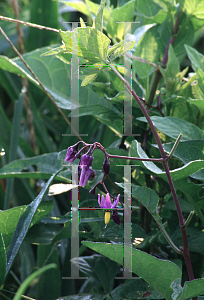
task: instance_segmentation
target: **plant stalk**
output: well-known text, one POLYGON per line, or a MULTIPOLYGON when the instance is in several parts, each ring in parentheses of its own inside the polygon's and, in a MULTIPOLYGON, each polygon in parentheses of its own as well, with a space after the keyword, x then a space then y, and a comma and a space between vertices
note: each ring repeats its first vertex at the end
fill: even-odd
POLYGON ((184 257, 187 268, 188 273, 189 281, 195 280, 191 262, 189 249, 188 244, 186 229, 184 226, 184 220, 181 209, 176 192, 174 186, 169 169, 167 160, 168 158, 165 153, 160 139, 152 121, 145 108, 136 93, 132 90, 130 85, 128 83, 122 76, 115 68, 112 64, 110 67, 119 78, 119 79, 123 81, 130 93, 132 93, 132 94, 143 113, 147 120, 153 134, 158 145, 161 155, 163 159, 162 163, 167 176, 167 177, 172 194, 175 204, 177 211, 180 226, 182 235, 183 246, 183 250, 182 253, 184 257))

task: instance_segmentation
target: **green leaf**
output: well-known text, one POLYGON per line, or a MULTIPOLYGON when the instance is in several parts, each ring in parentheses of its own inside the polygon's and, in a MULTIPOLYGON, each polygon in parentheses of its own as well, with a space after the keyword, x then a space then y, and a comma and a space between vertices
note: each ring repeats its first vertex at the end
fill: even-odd
POLYGON ((85 86, 92 82, 98 75, 98 72, 94 72, 96 73, 93 73, 89 75, 86 76, 83 80, 81 84, 81 86, 85 86))
POLYGON ((160 6, 156 3, 154 1, 148 0, 144 0, 142 1, 136 1, 135 4, 136 15, 139 16, 140 16, 146 19, 151 20, 157 23, 163 23, 167 16, 167 11, 164 11, 161 6, 160 6))
MULTIPOLYGON (((98 119, 102 120, 106 120, 108 119, 110 121, 117 120, 120 116, 119 112, 116 110, 114 111, 109 109, 104 106, 96 105, 90 105, 88 106, 81 106, 77 111, 77 113, 76 114, 74 110, 73 112, 74 116, 78 117, 83 116, 89 115, 93 116, 98 119)), ((71 116, 71 115, 72 114, 68 115, 71 116)))
POLYGON ((99 280, 103 288, 106 293, 110 292, 113 288, 115 278, 116 274, 120 272, 120 269, 116 263, 109 259, 103 256, 95 254, 95 255, 76 258, 72 259, 71 261, 79 267, 80 271, 99 280), (106 276, 103 275, 106 274, 106 276))
MULTIPOLYGON (((204 247, 204 232, 201 231, 193 228, 187 227, 186 229, 188 240, 189 250, 196 253, 201 253, 199 254, 203 255, 204 247)), ((180 229, 177 229, 173 234, 171 238, 175 243, 177 245, 182 245, 182 238, 180 229)))
MULTIPOLYGON (((177 138, 181 132, 183 134, 182 138, 182 142, 184 140, 200 140, 204 139, 204 134, 202 130, 195 125, 184 120, 172 117, 164 117, 153 116, 151 119, 155 127, 162 132, 168 136, 174 139, 178 139, 177 138)), ((144 122, 148 122, 147 121, 145 117, 141 117, 136 119, 144 122)))
POLYGON ((113 54, 111 56, 111 61, 115 60, 118 57, 129 51, 131 51, 134 46, 135 42, 136 41, 130 41, 132 42, 128 42, 123 44, 115 50, 113 54))
MULTIPOLYGON (((204 160, 204 141, 202 140, 193 140, 191 141, 180 141, 173 155, 173 156, 178 158, 179 159, 185 164, 195 160, 204 160)), ((174 144, 175 143, 167 143, 162 145, 165 151, 169 154, 174 144)), ((152 146, 158 147, 156 144, 152 146)))
POLYGON ((117 38, 120 40, 122 40, 124 36, 124 22, 129 21, 133 21, 134 13, 134 5, 135 1, 133 0, 126 3, 126 4, 121 7, 120 7, 113 9, 111 13, 108 21, 106 30, 107 30, 108 35, 112 38, 117 38), (122 22, 120 23, 115 23, 117 22, 122 22))
MULTIPOLYGON (((21 178, 47 179, 48 178, 55 172, 60 168, 62 167, 62 162, 58 160, 58 153, 48 153, 50 154, 45 154, 30 158, 21 159, 14 161, 0 169, 0 178, 18 177, 21 178), (31 167, 35 167, 37 170, 36 172, 34 168, 31 167)), ((67 181, 63 175, 62 174, 66 175, 66 173, 71 175, 71 170, 67 170, 69 171, 64 173, 63 171, 61 175, 56 176, 56 179, 60 180, 67 181)))
POLYGON ((146 287, 145 281, 137 279, 138 280, 136 280, 132 279, 134 280, 127 281, 123 284, 121 284, 114 289, 111 293, 111 296, 113 300, 134 299, 140 299, 144 297, 148 291, 148 299, 163 299, 163 297, 160 293, 156 291, 151 289, 151 287, 146 287))
POLYGON ((183 10, 184 11, 185 11, 187 15, 195 16, 196 17, 200 19, 204 19, 204 8, 203 1, 201 0, 182 0, 181 2, 181 6, 183 10))
POLYGON ((36 299, 54 299, 52 300, 59 298, 61 295, 61 286, 62 280, 59 263, 59 257, 57 249, 55 244, 51 245, 45 245, 47 246, 41 245, 37 246, 37 266, 41 268, 43 266, 46 264, 53 264, 57 267, 54 269, 50 270, 50 272, 42 275, 36 287, 36 293, 35 291, 36 299))
MULTIPOLYGON (((162 49, 161 39, 158 32, 158 25, 152 27, 148 30, 142 36, 137 44, 136 49, 134 55, 141 58, 146 60, 152 63, 157 63, 160 54, 162 49)), ((151 74, 155 69, 155 68, 148 64, 138 61, 134 60, 133 65, 134 63, 135 70, 139 77, 141 78, 145 78, 151 74)))
MULTIPOLYGON (((204 163, 203 159, 202 161, 196 160, 198 161, 192 161, 183 166, 183 167, 175 169, 170 171, 172 179, 175 181, 180 179, 183 178, 187 177, 203 168, 204 168, 204 163)), ((167 181, 166 173, 163 171, 152 162, 145 161, 141 162, 137 161, 137 164, 143 166, 159 177, 160 177, 166 181, 167 181)), ((137 141, 133 141, 131 145, 130 154, 130 155, 134 157, 149 158, 143 150, 137 141)))
POLYGON ((98 12, 97 10, 97 14, 93 23, 93 26, 92 27, 102 32, 103 30, 103 11, 106 1, 107 0, 101 0, 101 2, 98 12))
POLYGON ((61 36, 64 42, 66 47, 66 51, 72 53, 72 35, 73 33, 77 34, 78 32, 78 55, 79 57, 83 57, 85 59, 93 59, 93 58, 99 61, 103 61, 105 62, 107 55, 107 50, 110 43, 110 40, 106 35, 99 31, 93 28, 89 27, 84 28, 78 27, 80 28, 75 28, 72 32, 68 31, 64 32, 65 31, 60 31, 61 36))
MULTIPOLYGON (((3 211, 0 212, 0 224, 1 230, 4 240, 6 249, 8 249, 8 245, 9 247, 14 232, 18 222, 22 214, 26 209, 27 206, 23 206, 17 207, 3 211)), ((53 202, 51 201, 48 201, 41 203, 37 210, 35 214, 32 222, 31 225, 32 226, 42 218, 42 216, 46 215, 52 210, 53 206, 53 202)))
POLYGON ((182 291, 176 299, 177 300, 182 300, 189 299, 196 296, 203 295, 204 293, 204 278, 199 278, 201 279, 196 279, 189 282, 190 281, 186 281, 184 284, 183 290, 182 291))
MULTIPOLYGON (((173 290, 170 286, 172 282, 178 278, 181 278, 181 270, 173 263, 169 261, 163 260, 158 259, 146 253, 136 249, 132 249, 132 271, 143 279, 148 283, 155 289, 161 293, 167 300, 172 299, 171 296, 173 290)), ((122 265, 123 265, 123 251, 124 247, 128 247, 128 245, 123 245, 100 243, 87 242, 83 241, 82 244, 103 255, 108 257, 108 258, 113 260, 122 265)))
POLYGON ((56 268, 56 264, 50 264, 41 268, 30 275, 21 285, 16 293, 14 298, 12 299, 15 300, 20 300, 22 299, 22 295, 24 294, 26 290, 29 286, 34 280, 36 277, 44 273, 44 272, 53 268, 56 268))
POLYGON ((194 48, 191 47, 187 45, 184 45, 188 56, 191 62, 192 67, 196 72, 196 68, 201 69, 204 73, 204 56, 200 53, 194 48))
POLYGON ((124 187, 124 184, 118 183, 116 182, 117 185, 125 189, 124 190, 125 194, 126 192, 130 197, 131 195, 131 186, 132 188, 132 196, 138 200, 149 212, 155 220, 157 223, 161 223, 161 219, 157 212, 157 208, 159 201, 159 197, 154 190, 151 189, 146 187, 137 186, 133 184, 132 184, 125 188, 124 187))
POLYGON ((61 0, 58 2, 64 3, 64 4, 74 8, 80 12, 86 15, 91 18, 91 13, 89 9, 86 4, 82 1, 78 0, 80 1, 75 2, 69 1, 65 1, 61 0))
POLYGON ((63 227, 63 225, 61 224, 36 224, 30 228, 26 236, 25 240, 27 243, 39 245, 50 245, 53 241, 56 236, 62 231, 63 227))
POLYGON ((29 204, 26 208, 22 214, 19 219, 12 238, 7 254, 7 263, 6 276, 9 273, 13 263, 24 240, 32 221, 35 214, 42 200, 50 185, 56 176, 63 169, 59 169, 55 174, 54 173, 48 181, 44 186, 39 194, 34 201, 29 204))
POLYGON ((1 264, 0 273, 0 289, 2 289, 6 274, 6 266, 7 262, 6 257, 6 250, 4 241, 2 233, 0 231, 0 266, 1 264))

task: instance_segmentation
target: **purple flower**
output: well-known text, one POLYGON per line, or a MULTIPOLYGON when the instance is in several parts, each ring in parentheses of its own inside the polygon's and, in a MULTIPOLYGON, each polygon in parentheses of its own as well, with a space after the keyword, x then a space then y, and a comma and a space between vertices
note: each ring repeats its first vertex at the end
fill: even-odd
POLYGON ((87 182, 90 177, 93 179, 95 178, 95 173, 92 168, 91 165, 93 160, 93 156, 88 154, 83 154, 85 155, 82 155, 80 163, 81 172, 79 182, 79 186, 85 187, 85 186, 87 182))
POLYGON ((80 163, 80 167, 81 165, 83 169, 83 166, 87 166, 87 167, 91 166, 93 160, 93 156, 87 155, 89 154, 86 154, 82 155, 80 163))
POLYGON ((93 179, 95 178, 95 173, 92 168, 92 167, 83 166, 82 169, 80 176, 79 185, 80 186, 85 187, 85 186, 87 182, 90 177, 93 179))
POLYGON ((103 195, 102 194, 101 201, 100 200, 100 194, 98 194, 98 202, 100 207, 103 208, 107 208, 107 209, 111 208, 115 208, 117 205, 119 201, 120 194, 118 195, 116 200, 114 200, 113 205, 111 202, 109 193, 107 193, 106 196, 106 201, 105 199, 103 195))
POLYGON ((69 165, 70 164, 76 159, 76 156, 74 155, 76 155, 78 151, 78 147, 79 143, 78 143, 74 145, 69 147, 68 148, 65 158, 65 162, 69 161, 69 165))
MULTIPOLYGON (((119 201, 120 194, 118 195, 116 200, 114 200, 113 205, 111 202, 109 193, 107 193, 106 197, 106 201, 103 195, 102 194, 101 201, 100 200, 100 194, 98 194, 98 202, 100 207, 106 209, 115 208, 117 205, 119 201)), ((119 225, 120 225, 120 220, 119 216, 117 212, 113 210, 112 213, 112 215, 113 221, 119 225)), ((105 214, 105 224, 107 224, 109 222, 111 213, 110 211, 106 211, 105 214)))

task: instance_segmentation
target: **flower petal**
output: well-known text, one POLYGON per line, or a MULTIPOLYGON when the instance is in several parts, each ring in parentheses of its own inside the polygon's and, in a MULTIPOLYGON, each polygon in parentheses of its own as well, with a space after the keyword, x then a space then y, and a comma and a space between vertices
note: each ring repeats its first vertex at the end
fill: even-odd
POLYGON ((119 193, 116 200, 114 200, 112 207, 113 208, 115 208, 118 204, 120 195, 119 193))
POLYGON ((112 207, 112 203, 111 202, 109 193, 107 193, 106 198, 105 204, 105 208, 111 208, 112 207))

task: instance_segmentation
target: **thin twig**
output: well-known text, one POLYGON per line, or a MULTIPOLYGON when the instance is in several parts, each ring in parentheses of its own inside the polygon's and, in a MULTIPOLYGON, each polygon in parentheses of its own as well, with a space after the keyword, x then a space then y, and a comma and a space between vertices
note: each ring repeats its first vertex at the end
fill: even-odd
POLYGON ((126 56, 133 59, 134 60, 140 61, 140 62, 148 64, 156 68, 157 69, 159 69, 159 66, 146 60, 136 56, 132 54, 127 52, 128 53, 125 53, 126 56))
POLYGON ((29 22, 26 22, 15 19, 10 18, 2 16, 0 16, 0 20, 6 20, 6 21, 19 23, 24 25, 28 25, 28 26, 40 29, 43 29, 51 31, 58 33, 59 33, 59 30, 44 26, 37 25, 29 22))
POLYGON ((81 137, 80 136, 73 127, 70 122, 62 111, 55 102, 51 95, 49 94, 41 82, 29 66, 26 62, 22 56, 10 40, 5 33, 1 27, 0 26, 0 30, 3 35, 5 38, 9 43, 12 47, 16 53, 20 58, 27 68, 28 69, 39 84, 45 93, 49 98, 59 112, 63 117, 64 119, 67 123, 72 129, 78 138, 82 141, 81 137))

